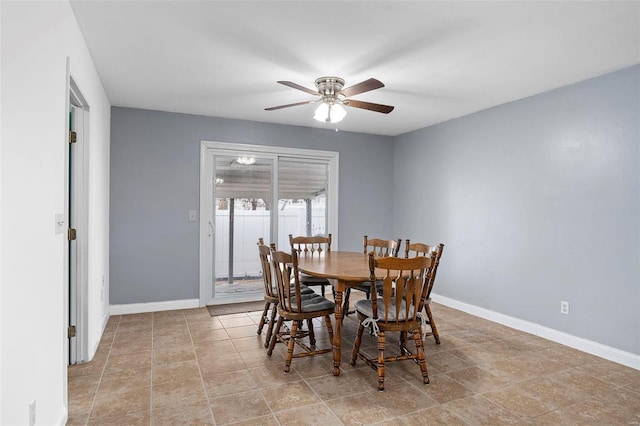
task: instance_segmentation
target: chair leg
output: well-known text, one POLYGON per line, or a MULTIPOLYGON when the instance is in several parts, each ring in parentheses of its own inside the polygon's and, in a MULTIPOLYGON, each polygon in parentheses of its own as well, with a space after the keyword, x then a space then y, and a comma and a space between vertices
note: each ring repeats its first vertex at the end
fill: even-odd
POLYGON ((385 364, 385 358, 384 354, 385 344, 385 334, 383 331, 379 331, 378 336, 378 359, 377 364, 378 386, 378 390, 383 392, 384 388, 385 364))
POLYGON ((315 346, 316 342, 313 324, 313 320, 311 319, 307 319, 307 325, 309 334, 309 338, 311 346, 315 346))
POLYGON ((321 286, 321 293, 322 297, 325 297, 325 286, 323 283, 321 286))
POLYGON ((267 301, 265 301, 265 305, 259 324, 257 332, 258 335, 260 335, 265 324, 268 313, 269 307, 271 303, 267 301))
POLYGON ((327 328, 328 333, 331 344, 333 344, 333 329, 331 319, 329 315, 325 316, 325 324, 327 328))
POLYGON ((358 355, 362 337, 364 331, 364 327, 360 321, 357 332, 352 352, 352 356, 350 362, 350 363, 353 367, 356 363, 357 357, 358 355))
POLYGON ((347 288, 344 293, 343 312, 343 318, 349 314, 349 309, 348 311, 349 305, 349 301, 351 290, 350 288, 347 288))
POLYGON ((270 341, 269 347, 267 352, 268 356, 271 356, 276 343, 279 336, 280 330, 282 326, 283 322, 283 317, 279 317, 273 334, 270 341))
POLYGON ((275 323, 275 321, 277 313, 277 304, 274 303, 273 306, 270 320, 268 326, 264 345, 266 349, 268 347, 272 336, 275 323))
POLYGON ((422 373, 423 379, 423 384, 428 384, 430 381, 428 375, 428 371, 424 351, 421 332, 420 328, 416 328, 413 333, 413 337, 416 345, 416 351, 418 359, 418 363, 420 367, 422 373))
POLYGON ((400 354, 409 354, 409 352, 406 346, 407 338, 407 334, 405 331, 401 331, 400 334, 400 354))
POLYGON ((425 309, 429 322, 436 344, 440 344, 439 334, 438 333, 437 328, 432 315, 431 309, 429 304, 425 304, 425 309))
POLYGON ((298 321, 292 321, 290 335, 285 361, 285 366, 284 371, 288 373, 290 370, 291 360, 292 362, 294 348, 295 344, 295 339, 297 335, 298 329, 298 325, 299 327, 298 321))

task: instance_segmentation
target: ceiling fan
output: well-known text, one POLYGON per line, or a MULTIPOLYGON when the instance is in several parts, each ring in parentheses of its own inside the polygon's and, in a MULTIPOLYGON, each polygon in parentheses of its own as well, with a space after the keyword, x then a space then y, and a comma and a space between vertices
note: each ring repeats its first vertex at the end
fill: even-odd
POLYGON ((266 112, 291 107, 322 102, 315 112, 314 119, 323 122, 335 123, 341 121, 347 113, 342 106, 364 109, 381 113, 387 114, 393 111, 394 107, 386 105, 349 99, 350 96, 359 94, 384 87, 384 84, 377 79, 371 78, 349 87, 343 89, 345 81, 341 78, 335 77, 321 77, 315 80, 316 91, 289 81, 278 81, 277 83, 296 89, 300 90, 312 95, 318 96, 318 98, 312 100, 265 108, 266 112))

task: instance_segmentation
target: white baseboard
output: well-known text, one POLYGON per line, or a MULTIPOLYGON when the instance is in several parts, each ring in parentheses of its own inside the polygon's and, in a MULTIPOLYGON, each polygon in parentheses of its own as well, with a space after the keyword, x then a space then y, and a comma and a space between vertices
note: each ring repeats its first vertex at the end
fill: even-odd
MULTIPOLYGON (((102 336, 103 335, 110 317, 110 310, 108 307, 107 309, 104 313, 100 330, 100 336, 102 336)), ((95 343, 93 348, 91 348, 91 352, 89 355, 89 361, 93 360, 94 357, 97 351, 101 339, 97 339, 95 343)))
POLYGON ((500 324, 544 338, 617 363, 639 370, 640 370, 640 355, 624 351, 592 341, 572 335, 517 318, 495 312, 490 310, 435 294, 431 294, 431 298, 435 302, 500 324))
POLYGON ((66 405, 64 405, 62 414, 60 415, 58 420, 55 424, 60 426, 64 426, 67 424, 68 418, 68 406, 66 405))
POLYGON ((101 335, 105 333, 104 332, 106 328, 111 314, 110 313, 110 306, 104 313, 103 317, 103 321, 101 327, 101 335))
POLYGON ((187 309, 195 308, 199 307, 199 299, 186 299, 184 300, 165 301, 159 302, 140 303, 117 305, 110 305, 110 315, 121 315, 141 313, 164 311, 170 310, 187 309))

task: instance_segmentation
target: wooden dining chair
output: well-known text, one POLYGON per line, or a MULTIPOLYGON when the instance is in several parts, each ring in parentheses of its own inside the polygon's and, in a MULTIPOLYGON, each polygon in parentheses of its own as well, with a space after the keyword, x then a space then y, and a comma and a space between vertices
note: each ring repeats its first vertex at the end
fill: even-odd
MULTIPOLYGON (((296 250, 298 257, 305 256, 314 256, 331 250, 332 234, 328 234, 325 236, 299 236, 293 237, 293 234, 288 234, 292 252, 296 250)), ((311 287, 314 286, 321 286, 321 293, 324 298, 325 295, 325 286, 332 286, 332 283, 326 278, 315 277, 301 272, 299 277, 301 284, 311 287)))
MULTIPOLYGON (((374 238, 369 238, 366 234, 363 238, 363 253, 366 254, 373 252, 375 256, 382 257, 392 256, 397 258, 401 243, 401 239, 395 240, 389 240, 374 238)), ((352 288, 353 289, 361 291, 365 293, 368 300, 371 296, 371 287, 369 282, 365 282, 357 286, 348 288, 347 288, 345 292, 343 307, 343 311, 346 316, 355 311, 349 311, 349 301, 352 288)))
POLYGON ((301 293, 301 285, 299 280, 297 254, 296 250, 290 254, 285 252, 272 250, 271 253, 273 269, 275 273, 278 296, 278 319, 272 336, 267 354, 271 357, 275 344, 279 341, 288 344, 284 371, 289 372, 292 359, 332 352, 332 347, 321 349, 315 347, 315 339, 313 329, 313 318, 324 317, 330 342, 333 342, 333 330, 330 315, 334 313, 335 303, 319 295, 315 294, 305 298, 301 293), (290 332, 282 331, 284 321, 291 321, 290 332), (309 329, 305 332, 300 325, 306 319, 309 329), (293 354, 296 343, 304 352, 293 354), (303 342, 304 337, 309 337, 310 346, 303 342))
MULTIPOLYGON (((273 276, 271 270, 271 251, 276 249, 275 243, 272 243, 268 246, 264 244, 264 238, 259 238, 258 243, 258 247, 264 286, 264 294, 265 306, 257 330, 257 334, 260 335, 265 325, 268 323, 264 346, 268 347, 272 335, 277 313, 278 296, 277 291, 273 283, 273 276), (271 317, 268 316, 271 307, 271 317)), ((303 285, 300 290, 305 297, 309 294, 314 294, 313 290, 303 285)))
MULTIPOLYGON (((261 334, 265 324, 268 324, 264 347, 267 347, 271 337, 277 313, 277 306, 278 300, 277 293, 272 282, 271 265, 271 251, 270 247, 265 245, 263 238, 259 238, 258 244, 259 254, 262 270, 264 286, 264 293, 265 305, 258 327, 257 334, 261 334), (268 319, 269 308, 272 307, 271 317, 268 319)), ((275 250, 275 244, 273 243, 271 245, 275 250)))
POLYGON ((385 364, 389 362, 412 360, 418 364, 425 384, 429 383, 428 371, 424 351, 421 330, 421 314, 428 289, 429 279, 434 261, 429 257, 400 258, 394 257, 376 257, 371 252, 369 256, 370 282, 372 289, 372 298, 355 302, 355 308, 359 323, 351 358, 351 365, 355 365, 358 358, 377 371, 378 379, 378 390, 384 390, 385 364), (378 354, 373 358, 360 350, 364 328, 371 327, 377 339, 378 354), (385 356, 385 332, 400 332, 400 355, 385 356), (411 333, 416 349, 415 354, 407 348, 407 333, 411 333), (380 281, 376 281, 376 269, 384 270, 384 278, 380 281), (378 291, 383 295, 378 297, 378 291))
POLYGON ((424 308, 427 318, 426 322, 432 331, 425 333, 425 337, 431 335, 434 337, 436 344, 440 344, 440 340, 438 332, 431 309, 431 300, 430 295, 434 285, 436 274, 440 261, 443 252, 444 244, 441 243, 436 246, 419 243, 410 243, 409 238, 405 242, 405 258, 420 256, 428 256, 432 258, 434 262, 428 287, 424 308))

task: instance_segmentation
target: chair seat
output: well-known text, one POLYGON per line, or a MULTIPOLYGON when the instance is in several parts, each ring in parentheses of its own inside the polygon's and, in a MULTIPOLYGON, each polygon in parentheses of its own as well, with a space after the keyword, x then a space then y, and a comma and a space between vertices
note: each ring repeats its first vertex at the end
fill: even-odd
MULTIPOLYGON (((301 283, 300 286, 301 295, 302 294, 314 294, 316 293, 312 289, 305 285, 301 283)), ((292 279, 290 283, 290 287, 292 294, 295 290, 295 281, 292 279)))
POLYGON ((371 284, 368 282, 367 282, 351 288, 354 289, 355 289, 368 293, 371 291, 371 284))
MULTIPOLYGON (((316 297, 316 296, 321 297, 311 290, 311 292, 302 292, 301 290, 301 297, 303 300, 312 299, 316 297)), ((292 290, 290 294, 291 296, 295 296, 295 290, 292 290)))
MULTIPOLYGON (((371 290, 371 285, 368 281, 357 286, 351 288, 354 289, 359 290, 364 292, 367 293, 367 297, 369 297, 371 290)), ((379 295, 382 295, 382 289, 381 285, 382 285, 381 281, 376 281, 377 291, 379 295)))
MULTIPOLYGON (((382 321, 391 321, 395 322, 400 321, 405 321, 406 317, 405 314, 406 308, 406 304, 404 300, 401 302, 400 311, 398 316, 396 319, 396 303, 391 300, 389 307, 389 315, 385 316, 385 304, 383 298, 377 298, 377 317, 382 321)), ((372 299, 366 299, 364 300, 360 300, 355 303, 355 308, 358 313, 367 317, 372 318, 375 316, 373 314, 372 299)), ((409 310, 409 317, 413 317, 413 306, 409 310)), ((420 315, 418 315, 416 320, 420 320, 420 315)))
MULTIPOLYGON (((303 285, 300 285, 300 290, 302 295, 311 294, 315 294, 313 290, 313 289, 303 285)), ((292 292, 296 291, 295 290, 295 284, 294 284, 291 289, 292 292)))
POLYGON ((320 277, 309 275, 304 273, 300 273, 299 275, 299 279, 300 283, 304 284, 311 283, 327 283, 329 282, 327 278, 320 277))
MULTIPOLYGON (((306 298, 302 298, 302 308, 301 306, 302 311, 307 313, 312 312, 322 311, 335 308, 335 303, 317 294, 306 298)), ((297 304, 294 300, 292 304, 292 309, 297 309, 297 304)))

